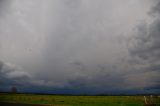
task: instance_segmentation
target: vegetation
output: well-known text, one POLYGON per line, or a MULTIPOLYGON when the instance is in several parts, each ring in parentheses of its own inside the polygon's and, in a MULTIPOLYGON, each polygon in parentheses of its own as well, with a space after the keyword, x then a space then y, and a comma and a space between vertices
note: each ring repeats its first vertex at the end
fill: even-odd
POLYGON ((11 89, 12 94, 13 93, 17 93, 17 88, 13 86, 11 89))
MULTIPOLYGON (((31 104, 42 104, 54 106, 143 106, 144 104, 144 100, 143 96, 69 96, 47 95, 43 95, 25 94, 12 94, 0 93, 0 102, 20 103, 31 104)), ((160 97, 155 98, 156 102, 160 102, 160 97)), ((160 106, 158 103, 156 106, 160 106)))

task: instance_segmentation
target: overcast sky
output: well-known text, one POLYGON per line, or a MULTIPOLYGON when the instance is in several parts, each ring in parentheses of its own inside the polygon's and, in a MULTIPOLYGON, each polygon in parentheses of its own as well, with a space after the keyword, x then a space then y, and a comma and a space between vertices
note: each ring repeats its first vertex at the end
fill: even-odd
MULTIPOLYGON (((8 89, 13 85, 20 89, 28 90, 31 89, 24 86, 34 86, 38 90, 40 86, 46 88, 67 88, 78 89, 79 92, 84 92, 90 89, 97 93, 108 92, 112 90, 138 90, 141 92, 149 92, 160 93, 160 21, 160 0, 0 0, 0 85, 1 83, 0 90, 4 90, 8 89)), ((48 92, 44 90, 41 92, 48 92)))

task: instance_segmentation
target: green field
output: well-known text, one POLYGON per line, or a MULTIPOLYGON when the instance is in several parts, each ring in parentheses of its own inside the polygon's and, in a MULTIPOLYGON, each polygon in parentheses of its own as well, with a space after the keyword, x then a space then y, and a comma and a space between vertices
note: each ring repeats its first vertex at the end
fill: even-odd
MULTIPOLYGON (((143 96, 66 96, 48 95, 42 95, 24 94, 10 94, 0 93, 0 102, 20 103, 29 104, 42 104, 56 106, 143 106, 144 102, 144 100, 143 96)), ((156 97, 158 98, 154 99, 155 102, 160 102, 160 97, 156 97)), ((158 103, 156 106, 160 106, 158 103)))

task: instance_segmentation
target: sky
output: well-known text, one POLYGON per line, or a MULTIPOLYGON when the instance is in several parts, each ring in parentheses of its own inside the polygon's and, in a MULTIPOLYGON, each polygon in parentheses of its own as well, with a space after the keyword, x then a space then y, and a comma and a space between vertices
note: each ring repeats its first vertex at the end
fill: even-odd
POLYGON ((140 93, 153 93, 155 94, 160 93, 160 16, 160 0, 0 0, 0 91, 9 91, 12 86, 16 86, 19 92, 29 92, 67 94, 96 94, 131 93, 135 94, 140 93))

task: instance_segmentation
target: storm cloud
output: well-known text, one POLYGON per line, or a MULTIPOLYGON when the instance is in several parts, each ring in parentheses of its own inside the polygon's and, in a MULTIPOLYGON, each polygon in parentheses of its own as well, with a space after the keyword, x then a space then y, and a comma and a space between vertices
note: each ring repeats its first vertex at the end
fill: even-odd
POLYGON ((25 86, 23 85, 28 84, 29 78, 30 80, 30 75, 26 72, 21 71, 22 69, 18 67, 17 67, 14 65, 9 63, 5 63, 0 61, 0 81, 1 87, 0 85, 0 90, 5 91, 9 90, 12 86, 25 86))
POLYGON ((151 85, 149 86, 154 86, 158 88, 160 87, 160 78, 159 80, 160 69, 159 65, 160 61, 160 43, 158 39, 160 38, 160 11, 159 6, 160 8, 160 2, 155 1, 155 6, 153 6, 151 12, 150 10, 149 14, 152 18, 152 20, 150 23, 144 22, 143 23, 143 24, 138 25, 135 32, 136 32, 134 36, 131 41, 132 43, 132 47, 129 48, 129 52, 132 58, 131 58, 133 63, 134 60, 135 65, 139 67, 138 69, 140 73, 141 72, 142 72, 140 76, 142 79, 148 76, 148 77, 149 78, 145 79, 147 84, 149 81, 151 85), (149 75, 145 75, 146 74, 147 74, 149 75))
MULTIPOLYGON (((33 86, 38 90, 42 86, 46 88, 68 89, 72 89, 70 93, 76 91, 82 93, 92 91, 95 93, 102 93, 114 91, 121 91, 140 90, 141 93, 148 92, 154 92, 155 89, 159 88, 160 74, 159 69, 160 45, 159 41, 160 27, 160 4, 158 0, 149 1, 151 0, 122 0, 100 0, 102 1, 94 0, 18 0, 0 0, 0 61, 1 59, 0 68, 0 81, 4 85, 0 87, 4 88, 13 84, 17 85, 19 84, 33 86), (22 80, 20 83, 18 79, 22 80), (149 88, 150 91, 145 90, 149 88)), ((25 90, 29 90, 29 88, 25 88, 25 90)))

